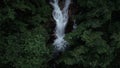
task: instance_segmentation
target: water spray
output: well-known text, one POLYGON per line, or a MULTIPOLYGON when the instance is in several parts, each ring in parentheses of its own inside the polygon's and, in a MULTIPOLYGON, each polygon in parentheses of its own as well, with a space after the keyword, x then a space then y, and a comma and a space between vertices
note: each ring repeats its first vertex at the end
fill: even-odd
POLYGON ((67 47, 65 46, 69 43, 65 40, 64 41, 65 33, 65 28, 68 21, 69 16, 68 15, 68 10, 71 0, 65 0, 65 3, 63 9, 61 10, 59 6, 59 0, 52 0, 54 1, 49 3, 53 6, 53 12, 52 13, 53 19, 54 19, 56 23, 55 32, 56 39, 54 41, 53 45, 54 45, 56 50, 58 51, 62 51, 67 47))

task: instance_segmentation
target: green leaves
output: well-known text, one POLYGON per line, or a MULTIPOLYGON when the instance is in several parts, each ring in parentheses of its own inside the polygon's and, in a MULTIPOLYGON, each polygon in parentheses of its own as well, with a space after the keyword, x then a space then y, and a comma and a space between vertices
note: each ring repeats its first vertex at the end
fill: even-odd
MULTIPOLYGON (((48 33, 46 29, 43 25, 44 22, 45 24, 48 20, 51 12, 50 10, 51 10, 46 3, 46 1, 38 1, 36 0, 37 3, 39 3, 39 5, 35 5, 37 4, 33 1, 29 0, 17 0, 15 1, 5 0, 5 4, 3 4, 4 8, 1 8, 0 13, 0 48, 1 48, 0 53, 1 51, 0 58, 0 62, 1 60, 0 68, 2 64, 9 64, 7 65, 11 64, 12 67, 19 68, 46 68, 46 66, 48 59, 50 55, 49 54, 49 50, 46 46, 47 41, 49 37, 48 38, 48 33), (43 4, 42 6, 40 5, 43 4), (49 14, 46 14, 47 13, 49 14)), ((4 65, 2 66, 5 67, 4 65)))
POLYGON ((114 46, 116 46, 116 48, 120 48, 120 32, 118 33, 112 34, 114 35, 110 38, 114 39, 114 43, 115 41, 114 46))
POLYGON ((30 68, 35 67, 39 68, 37 67, 42 67, 42 64, 47 61, 48 56, 48 52, 49 52, 47 48, 46 47, 46 39, 48 38, 47 33, 43 27, 39 26, 39 27, 33 30, 32 31, 32 32, 27 31, 21 34, 12 35, 8 37, 7 38, 7 45, 9 46, 6 46, 5 55, 4 53, 4 58, 7 59, 7 62, 13 62, 15 66, 15 67, 22 68, 27 68, 25 67, 30 68), (45 57, 46 55, 46 59, 45 57))
MULTIPOLYGON (((97 1, 93 0, 89 1, 87 0, 81 1, 83 0, 78 0, 78 4, 80 8, 85 8, 89 10, 87 11, 84 9, 82 9, 80 10, 85 12, 79 12, 76 18, 77 18, 77 22, 78 24, 77 29, 71 32, 66 35, 66 40, 69 42, 70 50, 69 50, 64 54, 62 55, 65 56, 61 58, 61 62, 63 62, 68 65, 75 66, 77 63, 79 68, 79 65, 83 65, 83 68, 102 68, 108 68, 108 66, 111 66, 111 62, 114 60, 116 52, 118 52, 119 46, 119 32, 120 30, 118 26, 120 26, 120 22, 118 22, 118 19, 114 15, 114 11, 113 6, 115 9, 114 3, 112 1, 104 0, 97 1), (68 59, 66 58, 67 56, 68 58, 68 59)), ((115 61, 112 63, 117 63, 120 61, 115 62, 115 61)), ((119 56, 117 53, 117 57, 119 56)), ((119 59, 118 57, 117 59, 119 59)))
MULTIPOLYGON (((120 51, 120 23, 119 19, 120 9, 119 10, 120 6, 119 7, 120 0, 90 0, 79 0, 75 3, 74 4, 75 1, 72 2, 70 7, 71 9, 72 7, 73 11, 70 9, 70 13, 68 14, 73 14, 75 13, 77 15, 69 15, 71 19, 75 19, 76 21, 77 26, 76 30, 74 30, 68 33, 66 33, 65 39, 67 40, 69 44, 67 49, 58 56, 54 56, 51 54, 53 49, 51 48, 50 48, 53 41, 53 35, 52 37, 52 41, 50 37, 54 27, 52 23, 51 25, 51 21, 54 22, 51 19, 52 9, 49 4, 48 0, 3 0, 5 1, 0 1, 0 31, 0 67, 3 68, 7 68, 4 66, 9 66, 16 68, 55 68, 53 67, 60 68, 115 68, 115 66, 119 68, 120 61, 119 57, 120 51), (75 7, 79 8, 74 12, 75 7), (48 63, 49 59, 54 59, 48 63), (53 66, 48 66, 51 65, 53 66)), ((68 28, 70 24, 70 31, 72 28, 72 22, 68 24, 68 28)))

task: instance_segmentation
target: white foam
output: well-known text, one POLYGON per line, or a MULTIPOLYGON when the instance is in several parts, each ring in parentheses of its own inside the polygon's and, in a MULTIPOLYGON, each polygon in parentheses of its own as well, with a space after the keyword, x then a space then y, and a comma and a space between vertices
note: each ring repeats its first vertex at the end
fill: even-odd
POLYGON ((59 0, 55 0, 52 2, 49 3, 53 6, 53 11, 52 15, 56 23, 55 33, 56 37, 56 39, 55 39, 53 44, 57 50, 64 50, 67 44, 67 41, 64 40, 65 32, 65 28, 68 21, 69 16, 68 15, 68 10, 70 3, 71 0, 65 0, 65 4, 63 9, 61 10, 58 3, 59 0))

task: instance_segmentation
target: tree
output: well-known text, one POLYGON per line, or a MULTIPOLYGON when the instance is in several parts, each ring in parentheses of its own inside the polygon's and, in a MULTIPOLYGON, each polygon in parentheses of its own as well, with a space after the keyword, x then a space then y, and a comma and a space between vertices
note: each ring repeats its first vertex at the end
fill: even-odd
POLYGON ((69 16, 70 16, 68 24, 66 30, 66 35, 65 39, 67 40, 69 44, 67 49, 63 52, 59 54, 60 53, 53 53, 54 49, 52 45, 54 38, 54 37, 50 35, 54 32, 54 26, 55 26, 54 22, 52 18, 52 9, 50 5, 48 0, 0 0, 0 62, 0 68, 54 68, 52 67, 61 68, 113 68, 119 68, 120 66, 120 35, 120 19, 119 21, 120 15, 120 1, 118 0, 72 0, 72 1, 69 12, 69 16), (77 27, 75 30, 71 30, 72 28, 74 18, 76 21, 77 27))

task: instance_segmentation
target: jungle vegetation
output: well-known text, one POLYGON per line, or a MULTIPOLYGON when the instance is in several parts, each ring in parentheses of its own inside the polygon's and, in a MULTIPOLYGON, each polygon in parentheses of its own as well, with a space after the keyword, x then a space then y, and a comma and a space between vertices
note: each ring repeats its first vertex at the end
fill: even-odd
MULTIPOLYGON (((52 16, 52 11, 53 9, 50 4, 50 0, 0 0, 0 68, 120 68, 120 0, 72 0, 71 4, 69 8, 69 21, 66 28, 66 34, 65 38, 68 42, 69 44, 64 52, 56 53, 54 52, 54 48, 52 44, 55 38, 54 34, 55 22, 52 16), (77 27, 74 31, 72 25, 73 27, 74 20, 76 20, 77 27)), ((60 6, 61 5, 64 0, 60 0, 60 6)))

